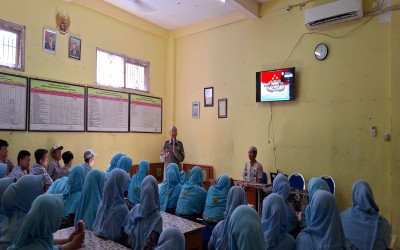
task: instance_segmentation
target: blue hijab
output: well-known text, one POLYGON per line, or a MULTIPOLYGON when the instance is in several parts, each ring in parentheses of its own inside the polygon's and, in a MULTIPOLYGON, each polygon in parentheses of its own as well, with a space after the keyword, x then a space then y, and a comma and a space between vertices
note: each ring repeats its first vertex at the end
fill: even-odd
POLYGON ((292 236, 287 232, 287 212, 285 202, 283 198, 279 194, 273 193, 266 197, 263 201, 263 207, 261 220, 263 228, 264 236, 266 247, 265 249, 287 250, 296 249, 296 242, 292 236))
POLYGON ((42 176, 34 175, 25 175, 20 178, 17 182, 11 184, 4 193, 2 200, 3 202, 3 209, 5 216, 7 216, 6 220, 2 223, 1 230, 0 245, 0 249, 4 249, 11 245, 15 238, 27 214, 31 207, 33 201, 42 193, 43 189, 42 180, 42 176))
POLYGON ((93 231, 95 235, 104 237, 117 242, 121 242, 122 230, 123 223, 125 218, 128 213, 128 208, 124 201, 124 192, 127 190, 129 181, 129 176, 124 170, 120 169, 115 169, 111 171, 110 177, 106 180, 104 188, 103 197, 98 207, 96 217, 93 223, 93 231))
MULTIPOLYGON (((321 190, 330 191, 328 184, 323 179, 314 177, 310 179, 308 185, 308 198, 310 202, 314 194, 317 190, 321 190)), ((306 225, 308 225, 310 220, 311 215, 310 208, 310 204, 308 204, 305 209, 305 215, 306 225)))
POLYGON ((142 190, 145 195, 141 196, 140 204, 136 205, 128 214, 124 222, 124 230, 128 237, 132 243, 132 249, 136 249, 139 250, 143 248, 146 239, 153 231, 161 234, 163 227, 162 218, 160 212, 160 202, 158 190, 158 185, 157 181, 154 176, 151 175, 144 178, 142 185, 142 190))
POLYGON ((184 235, 178 228, 174 227, 169 227, 161 233, 158 243, 155 249, 156 250, 172 250, 170 249, 179 250, 184 250, 185 248, 185 239, 184 235))
POLYGON ((94 169, 89 172, 85 180, 83 188, 82 193, 75 217, 74 222, 75 224, 79 220, 83 220, 85 223, 87 229, 92 230, 92 226, 95 219, 98 206, 102 199, 105 180, 105 174, 101 170, 94 169))
POLYGON ((210 187, 207 194, 204 212, 203 217, 207 218, 220 219, 224 219, 224 213, 226 208, 227 200, 228 193, 231 186, 230 183, 230 179, 228 175, 223 175, 219 177, 216 185, 210 187))
POLYGON ((68 216, 70 214, 75 214, 81 197, 82 190, 84 185, 85 177, 85 170, 82 165, 77 165, 72 168, 70 175, 68 177, 68 189, 64 191, 63 195, 64 203, 64 217, 68 216))
POLYGON ((7 172, 8 166, 6 163, 0 163, 0 178, 4 178, 5 177, 7 172))
POLYGON ((194 214, 198 215, 202 214, 204 209, 207 192, 202 186, 204 177, 201 167, 196 166, 191 169, 189 181, 186 182, 182 187, 177 204, 176 212, 183 215, 194 215, 194 214))
POLYGON ((149 170, 149 162, 146 160, 142 160, 139 164, 138 173, 133 176, 128 189, 128 197, 131 202, 136 205, 140 202, 141 187, 142 183, 142 182, 147 175, 149 170))
POLYGON ((46 193, 49 194, 62 194, 68 190, 68 176, 64 176, 53 182, 53 183, 47 191, 46 193))
POLYGON ((118 160, 116 168, 121 169, 122 169, 128 173, 129 175, 129 172, 132 166, 132 162, 133 162, 132 158, 131 158, 127 156, 123 156, 118 160))
POLYGON ((110 165, 108 169, 106 170, 105 175, 105 179, 109 179, 108 178, 112 170, 116 168, 117 166, 118 161, 122 158, 121 157, 125 156, 126 155, 122 153, 119 153, 115 154, 112 158, 110 162, 110 165))
POLYGON ((312 250, 321 249, 326 249, 335 250, 346 249, 346 242, 341 223, 340 216, 335 197, 330 192, 323 190, 317 190, 312 197, 310 204, 310 212, 311 210, 310 224, 296 237, 296 245, 297 249, 308 249, 312 250))
POLYGON ((275 178, 273 182, 273 190, 272 188, 273 193, 276 193, 282 196, 285 201, 285 202, 287 209, 288 222, 288 226, 287 228, 289 233, 293 231, 300 223, 292 206, 288 201, 288 200, 290 185, 288 180, 287 177, 281 174, 278 174, 275 178))
POLYGON ((226 208, 224 215, 225 219, 219 222, 216 226, 212 232, 212 236, 211 236, 209 244, 211 249, 212 247, 216 249, 229 249, 228 231, 228 227, 231 216, 233 212, 238 206, 243 205, 247 205, 247 200, 245 192, 241 187, 237 186, 233 186, 229 191, 227 199, 227 203, 226 208))
POLYGON ((239 250, 249 249, 260 250, 265 249, 265 244, 263 236, 263 231, 259 215, 254 209, 246 205, 241 205, 235 209, 233 213, 229 222, 228 228, 229 246, 231 250, 239 250))
POLYGON ((61 195, 43 194, 36 198, 32 204, 32 206, 27 215, 13 243, 7 250, 22 249, 58 249, 53 244, 53 233, 57 231, 61 222, 64 209, 63 202, 61 195))
POLYGON ((170 163, 167 168, 166 177, 166 178, 162 183, 159 190, 160 200, 160 210, 165 212, 167 208, 175 209, 177 205, 177 203, 182 186, 179 179, 179 172, 178 165, 175 163, 170 163))
MULTIPOLYGON (((390 227, 386 226, 382 226, 380 231, 380 221, 383 221, 388 225, 387 221, 383 217, 379 216, 379 206, 375 203, 371 187, 367 182, 362 180, 358 180, 353 184, 352 191, 352 207, 346 210, 341 213, 341 219, 345 236, 352 243, 359 249, 371 250, 374 249, 387 249, 390 243, 391 235, 390 227), (386 245, 377 243, 377 238, 387 239, 386 245)), ((379 242, 384 242, 384 240, 379 242)))
POLYGON ((4 215, 3 208, 2 198, 4 193, 9 186, 13 183, 14 183, 16 179, 14 178, 10 178, 6 177, 8 178, 1 178, 0 181, 0 230, 1 228, 2 223, 6 220, 7 216, 4 215))
POLYGON ((179 177, 181 185, 185 184, 187 180, 186 173, 183 169, 181 172, 180 170, 179 177))

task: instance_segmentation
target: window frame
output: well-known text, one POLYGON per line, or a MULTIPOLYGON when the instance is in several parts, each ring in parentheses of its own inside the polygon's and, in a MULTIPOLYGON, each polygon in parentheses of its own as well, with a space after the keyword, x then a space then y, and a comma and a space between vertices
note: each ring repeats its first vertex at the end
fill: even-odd
POLYGON ((0 19, 0 30, 11 32, 17 35, 16 54, 16 65, 15 67, 11 67, 6 65, 0 64, 0 68, 9 69, 25 72, 25 37, 26 27, 23 25, 18 24, 2 19, 0 19))
POLYGON ((137 91, 146 93, 150 93, 150 62, 143 60, 135 58, 122 54, 118 53, 105 49, 97 47, 96 48, 96 85, 115 88, 122 89, 137 91), (122 87, 116 87, 112 86, 104 85, 98 82, 98 78, 97 73, 98 62, 97 53, 99 51, 123 58, 123 72, 124 86, 122 87), (127 87, 126 78, 126 66, 127 64, 131 64, 141 66, 143 66, 145 70, 144 74, 145 86, 147 86, 147 90, 136 89, 134 88, 129 88, 127 87))

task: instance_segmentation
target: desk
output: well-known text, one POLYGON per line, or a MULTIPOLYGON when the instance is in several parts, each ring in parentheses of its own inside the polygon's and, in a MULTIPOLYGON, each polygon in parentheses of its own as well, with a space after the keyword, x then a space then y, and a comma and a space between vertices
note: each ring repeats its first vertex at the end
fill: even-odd
MULTIPOLYGON (((102 249, 124 250, 129 248, 126 247, 113 241, 98 237, 93 232, 89 230, 85 230, 85 236, 84 243, 80 249, 91 249, 95 250, 102 249)), ((71 227, 59 230, 53 234, 54 238, 57 239, 63 239, 68 238, 73 231, 74 231, 74 227, 71 227)))
POLYGON ((185 219, 162 211, 159 213, 161 213, 163 224, 163 230, 170 227, 175 227, 179 229, 183 233, 185 237, 185 249, 190 250, 195 249, 202 250, 202 230, 204 227, 204 225, 185 219))

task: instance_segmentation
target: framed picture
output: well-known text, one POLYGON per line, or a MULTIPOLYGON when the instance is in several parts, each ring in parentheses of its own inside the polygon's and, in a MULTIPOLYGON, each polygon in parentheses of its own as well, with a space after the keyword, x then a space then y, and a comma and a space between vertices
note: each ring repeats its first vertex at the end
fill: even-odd
POLYGON ((81 39, 80 39, 76 37, 70 36, 69 39, 69 43, 68 50, 69 58, 74 58, 72 59, 80 60, 81 54, 81 39))
POLYGON ((210 107, 214 106, 214 100, 213 91, 213 87, 206 87, 208 88, 204 88, 204 107, 210 107))
POLYGON ((56 54, 57 42, 57 34, 56 30, 48 29, 49 28, 44 28, 43 35, 43 51, 48 53, 55 54, 56 54))
POLYGON ((193 102, 192 105, 192 118, 197 119, 201 118, 200 117, 200 102, 196 101, 197 102, 193 102))
POLYGON ((218 118, 227 118, 227 98, 222 98, 224 99, 218 99, 218 118))

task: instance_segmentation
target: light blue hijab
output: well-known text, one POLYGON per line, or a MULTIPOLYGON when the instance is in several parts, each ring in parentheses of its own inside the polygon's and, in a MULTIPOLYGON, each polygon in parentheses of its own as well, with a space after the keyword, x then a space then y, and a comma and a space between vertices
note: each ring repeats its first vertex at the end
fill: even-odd
POLYGON ((287 212, 285 202, 283 198, 279 194, 273 193, 266 197, 263 201, 263 207, 261 220, 264 234, 264 238, 266 246, 265 250, 266 249, 283 250, 294 250, 296 247, 296 242, 294 238, 287 231, 287 212))
POLYGON ((287 177, 279 173, 275 178, 273 182, 273 190, 272 188, 273 193, 276 193, 280 195, 284 198, 287 209, 288 222, 288 226, 287 228, 289 233, 293 231, 300 223, 292 206, 288 201, 288 200, 290 185, 288 180, 287 177))
POLYGON ((238 206, 243 205, 247 205, 247 200, 245 192, 241 187, 237 186, 233 186, 229 191, 227 199, 227 203, 226 208, 224 215, 225 219, 219 222, 216 226, 212 232, 212 235, 209 242, 210 249, 214 248, 215 249, 229 249, 228 231, 228 227, 231 216, 233 212, 238 206))
POLYGON ((105 180, 105 174, 101 170, 94 169, 88 173, 83 187, 82 193, 78 207, 75 215, 74 224, 79 220, 83 220, 85 223, 87 229, 92 230, 92 226, 95 219, 98 206, 102 199, 105 180))
POLYGON ((179 250, 184 250, 185 248, 185 239, 184 235, 178 228, 174 227, 169 227, 161 233, 158 243, 155 249, 153 250, 172 250, 170 249, 179 250))
POLYGON ((297 249, 308 249, 313 250, 322 249, 337 250, 346 249, 346 242, 341 223, 340 216, 335 197, 330 192, 323 190, 317 190, 312 197, 310 204, 310 212, 311 210, 310 224, 296 237, 296 245, 297 249))
POLYGON ((27 215, 12 245, 6 249, 10 250, 19 249, 27 250, 32 249, 59 249, 53 245, 53 233, 57 231, 61 222, 64 209, 63 202, 61 195, 43 194, 36 198, 32 204, 32 206, 27 215))
POLYGON ((379 216, 379 206, 375 203, 371 187, 365 180, 358 180, 353 184, 352 191, 352 207, 346 210, 341 213, 341 219, 345 236, 345 237, 359 249, 367 250, 378 249, 386 249, 389 247, 391 238, 391 232, 389 223, 383 217, 379 216))
POLYGON ((70 175, 68 177, 68 189, 64 191, 63 195, 64 203, 64 217, 69 216, 69 214, 75 214, 81 197, 82 190, 84 185, 85 177, 85 170, 83 166, 81 165, 77 165, 72 168, 70 175))
POLYGON ((263 231, 259 215, 254 209, 246 205, 241 205, 235 209, 233 213, 229 222, 228 228, 229 246, 231 250, 244 250, 249 249, 260 250, 265 249, 265 244, 263 236, 263 231))
POLYGON ((0 178, 2 178, 6 177, 7 169, 8 169, 8 165, 5 163, 0 163, 0 178))
POLYGON ((13 183, 14 183, 16 179, 14 178, 10 178, 6 177, 8 178, 1 178, 0 181, 0 230, 1 228, 2 223, 6 220, 7 216, 4 215, 3 208, 2 198, 4 193, 9 186, 13 183))
POLYGON ((177 205, 176 212, 182 215, 192 215, 196 214, 201 215, 204 209, 207 192, 202 186, 204 177, 201 167, 196 166, 191 169, 189 181, 186 182, 182 187, 179 197, 177 205))
POLYGON ((169 208, 174 209, 176 208, 179 196, 182 186, 179 179, 179 172, 178 165, 175 163, 170 163, 167 168, 166 177, 166 178, 162 183, 159 190, 160 200, 160 209, 161 211, 165 211, 169 208))
POLYGON ((122 153, 119 153, 115 154, 112 158, 110 162, 110 165, 108 169, 106 170, 105 175, 105 179, 109 179, 108 178, 112 170, 116 168, 117 166, 118 161, 122 158, 121 157, 125 156, 126 155, 122 153))
POLYGON ((142 183, 142 182, 147 175, 149 170, 149 162, 146 160, 142 160, 139 164, 138 173, 133 176, 128 189, 128 197, 131 202, 136 205, 140 202, 141 187, 142 183))
POLYGON ((161 234, 163 228, 162 219, 160 212, 160 200, 158 190, 158 185, 157 181, 154 176, 151 175, 144 178, 142 185, 142 190, 145 195, 141 196, 140 204, 136 205, 128 214, 124 222, 124 230, 128 237, 132 243, 132 249, 139 250, 143 248, 146 238, 150 236, 153 231, 161 234))
POLYGON ((105 182, 103 197, 98 207, 96 217, 93 223, 93 231, 95 235, 104 237, 117 242, 121 242, 122 230, 123 223, 125 218, 128 213, 128 208, 124 201, 124 192, 127 190, 129 181, 129 175, 123 170, 118 168, 111 171, 110 177, 105 182))
MULTIPOLYGON (((314 194, 317 190, 321 190, 330 191, 328 184, 323 179, 314 177, 310 179, 308 185, 308 198, 310 202, 314 194)), ((305 215, 306 225, 308 225, 310 220, 311 215, 310 208, 310 204, 308 204, 305 209, 305 215)))
POLYGON ((186 177, 186 173, 184 170, 180 171, 179 176, 179 177, 181 185, 185 184, 187 180, 186 177))
POLYGON ((12 244, 27 214, 31 207, 33 201, 42 193, 43 189, 42 180, 42 176, 34 175, 25 175, 20 178, 17 182, 11 184, 4 193, 2 198, 3 204, 3 209, 6 219, 1 226, 0 249, 5 249, 12 244))
POLYGON ((53 182, 53 183, 47 191, 46 193, 49 194, 62 194, 68 190, 68 176, 64 176, 53 182))
POLYGON ((129 172, 132 166, 132 162, 133 162, 132 158, 131 158, 127 156, 123 156, 118 160, 116 168, 121 169, 122 169, 128 173, 129 175, 129 172))
POLYGON ((226 208, 227 200, 228 193, 231 186, 229 176, 225 175, 221 175, 218 180, 216 185, 210 187, 207 194, 204 212, 203 217, 207 218, 220 219, 224 219, 224 213, 226 208))

